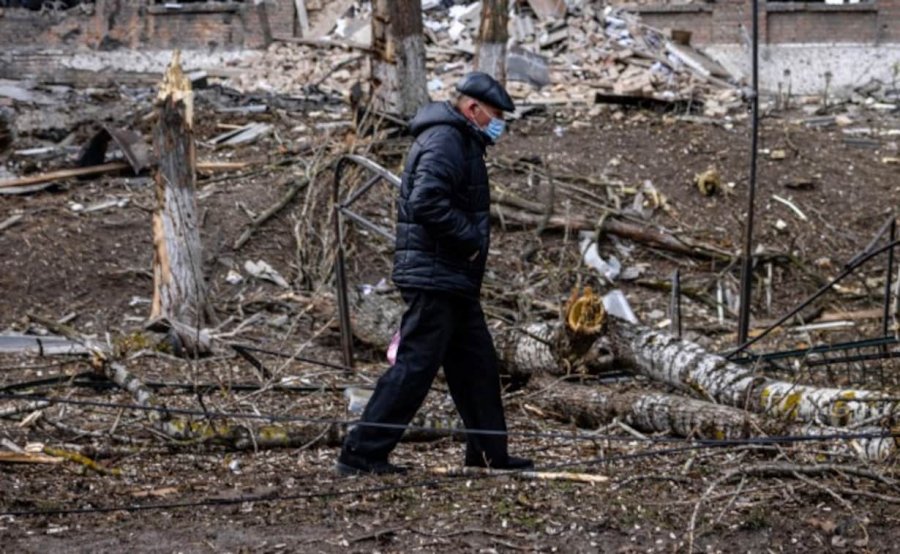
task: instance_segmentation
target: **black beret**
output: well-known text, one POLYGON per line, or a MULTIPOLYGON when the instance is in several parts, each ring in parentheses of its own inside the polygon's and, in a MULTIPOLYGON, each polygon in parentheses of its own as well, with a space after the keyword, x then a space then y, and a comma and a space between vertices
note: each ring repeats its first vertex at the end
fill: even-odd
POLYGON ((475 71, 466 75, 456 84, 456 90, 461 93, 492 106, 507 112, 511 112, 515 110, 514 104, 511 98, 502 85, 487 73, 475 71))

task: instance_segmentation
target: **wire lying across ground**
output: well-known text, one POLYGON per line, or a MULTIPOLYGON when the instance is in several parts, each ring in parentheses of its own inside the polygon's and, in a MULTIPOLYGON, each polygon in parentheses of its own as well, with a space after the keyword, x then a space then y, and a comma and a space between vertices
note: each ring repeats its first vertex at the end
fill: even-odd
MULTIPOLYGON (((330 498, 353 495, 371 494, 417 488, 439 487, 451 484, 460 480, 484 480, 492 478, 508 476, 517 472, 512 471, 460 476, 449 474, 441 477, 409 483, 400 483, 357 489, 345 489, 329 491, 299 493, 288 495, 272 494, 246 495, 233 498, 207 498, 202 500, 152 504, 115 506, 91 508, 66 508, 43 510, 10 510, 0 512, 0 517, 18 517, 89 514, 93 513, 128 512, 224 506, 254 502, 283 502, 296 500, 330 498)), ((580 466, 591 466, 613 462, 669 455, 697 450, 710 447, 707 445, 692 445, 688 446, 600 457, 582 461, 553 464, 535 469, 539 471, 549 471, 580 466)))
MULTIPOLYGON (((129 409, 138 411, 200 416, 215 419, 244 419, 286 423, 290 422, 329 425, 358 425, 376 428, 424 431, 438 431, 447 434, 494 436, 514 436, 526 438, 542 438, 575 441, 636 441, 635 437, 631 436, 566 433, 555 432, 505 431, 482 429, 451 428, 438 430, 424 426, 365 422, 345 419, 238 412, 208 411, 90 400, 59 398, 28 394, 14 394, 0 393, 0 400, 22 400, 93 407, 115 409, 129 409)), ((882 432, 837 433, 815 435, 776 435, 738 439, 695 439, 684 437, 647 437, 647 442, 670 443, 693 443, 707 447, 784 444, 803 442, 822 442, 845 440, 900 438, 900 433, 886 429, 882 432)))

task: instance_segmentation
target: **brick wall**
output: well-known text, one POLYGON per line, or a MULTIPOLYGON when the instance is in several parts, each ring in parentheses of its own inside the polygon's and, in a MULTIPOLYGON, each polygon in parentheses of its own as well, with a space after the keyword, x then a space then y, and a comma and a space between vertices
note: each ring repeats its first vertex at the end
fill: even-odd
MULTIPOLYGON (((878 12, 873 5, 863 4, 844 6, 817 5, 800 7, 820 9, 772 11, 777 6, 769 6, 766 21, 766 25, 769 43, 823 43, 836 42, 875 43, 878 39, 879 29, 878 12)), ((795 7, 791 4, 783 7, 795 7)))
POLYGON ((900 0, 878 0, 878 33, 879 43, 900 43, 900 0))
MULTIPOLYGON (((831 5, 815 2, 770 2, 759 0, 759 36, 761 44, 830 43, 884 44, 900 42, 900 0, 876 0, 860 4, 831 5)), ((719 0, 707 3, 674 4, 663 1, 657 4, 623 5, 639 14, 648 24, 661 28, 675 28, 692 31, 692 41, 696 44, 744 44, 749 42, 752 25, 751 0, 719 0)))
MULTIPOLYGON (((96 48, 120 45, 133 48, 258 48, 264 45, 263 26, 252 0, 242 3, 234 13, 150 14, 151 0, 96 0, 94 16, 87 16, 73 9, 65 14, 50 17, 21 9, 7 9, 0 19, 0 44, 51 47, 67 45, 85 45, 96 48)), ((760 40, 762 44, 837 42, 871 44, 900 43, 900 0, 877 0, 862 4, 840 5, 800 2, 768 2, 760 0, 760 40)), ((655 27, 691 31, 693 44, 745 44, 749 39, 752 22, 750 0, 721 0, 678 4, 664 0, 649 0, 656 3, 622 6, 641 14, 646 23, 655 27)), ((295 34, 296 18, 293 0, 266 0, 269 28, 274 36, 291 36, 295 34)))
POLYGON ((658 6, 647 6, 640 9, 641 20, 648 25, 664 30, 669 29, 689 30, 693 33, 691 39, 693 43, 703 44, 711 42, 714 27, 712 23, 713 17, 713 9, 707 4, 688 4, 686 5, 658 6))
MULTIPOLYGON (((22 9, 6 9, 0 17, 0 44, 26 46, 53 47, 71 45, 86 45, 93 48, 122 46, 134 48, 259 48, 265 44, 262 21, 256 6, 249 0, 239 5, 235 12, 188 13, 166 12, 160 13, 159 6, 149 0, 96 0, 94 15, 86 15, 75 10, 49 16, 22 9), (22 37, 28 37, 27 44, 23 44, 22 37)), ((265 5, 270 30, 273 36, 290 36, 294 34, 295 10, 293 0, 268 0, 265 5)), ((223 5, 213 2, 212 7, 223 5)))

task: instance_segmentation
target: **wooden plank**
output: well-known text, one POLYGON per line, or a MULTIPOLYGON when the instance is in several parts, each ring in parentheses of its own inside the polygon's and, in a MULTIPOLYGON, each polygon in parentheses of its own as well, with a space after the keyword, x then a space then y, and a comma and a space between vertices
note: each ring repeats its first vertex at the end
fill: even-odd
POLYGON ((528 0, 528 3, 539 19, 543 20, 552 19, 560 19, 564 17, 566 12, 566 5, 564 0, 528 0))
MULTIPOLYGON (((76 177, 113 173, 131 168, 130 164, 123 162, 112 162, 103 164, 81 168, 66 169, 0 181, 0 189, 11 187, 22 187, 52 182, 58 180, 76 177)), ((197 163, 197 171, 204 172, 239 170, 248 166, 250 162, 227 162, 209 161, 197 163)))
POLYGON ((174 3, 159 5, 151 5, 144 8, 148 14, 156 15, 206 14, 227 13, 236 13, 241 9, 241 4, 225 3, 209 3, 201 3, 179 4, 174 3))
POLYGON ((65 460, 61 458, 50 456, 41 453, 21 452, 0 452, 0 463, 28 463, 51 464, 56 464, 61 463, 65 460))

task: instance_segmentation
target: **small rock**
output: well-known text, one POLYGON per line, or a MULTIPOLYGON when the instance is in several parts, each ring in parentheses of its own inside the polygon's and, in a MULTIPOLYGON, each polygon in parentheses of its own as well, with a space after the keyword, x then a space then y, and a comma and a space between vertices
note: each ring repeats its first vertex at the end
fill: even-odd
POLYGON ((662 318, 666 315, 664 311, 658 309, 654 309, 647 314, 648 319, 655 320, 661 319, 662 318))
POLYGON ((839 126, 843 127, 853 124, 853 119, 849 116, 845 114, 840 114, 835 117, 835 123, 839 126))

